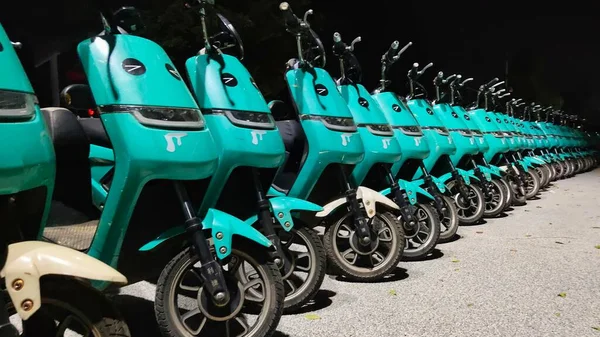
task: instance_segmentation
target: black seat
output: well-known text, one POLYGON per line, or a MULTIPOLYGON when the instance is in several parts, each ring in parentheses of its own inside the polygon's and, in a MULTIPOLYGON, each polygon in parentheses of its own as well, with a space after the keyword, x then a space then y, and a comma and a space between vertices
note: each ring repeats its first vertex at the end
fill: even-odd
POLYGON ((86 214, 90 215, 96 212, 91 199, 91 175, 88 156, 90 149, 89 140, 77 118, 71 111, 64 108, 42 108, 44 118, 48 127, 50 136, 53 142, 56 159, 56 178, 53 199, 61 202, 86 214))
POLYGON ((113 149, 112 148, 112 145, 100 118, 82 118, 78 120, 81 125, 91 144, 113 149))
POLYGON ((286 193, 291 188, 304 161, 307 153, 307 143, 306 136, 300 123, 294 119, 294 114, 287 104, 281 101, 273 101, 269 103, 271 111, 276 120, 276 125, 283 140, 286 152, 286 158, 284 163, 278 172, 274 180, 273 188, 281 192, 286 193))
POLYGON ((88 85, 82 84, 73 84, 66 87, 62 90, 60 95, 61 99, 61 105, 81 117, 79 121, 83 128, 91 144, 109 148, 112 148, 112 145, 100 119, 96 118, 89 118, 87 111, 90 109, 95 110, 97 107, 90 88, 88 85))

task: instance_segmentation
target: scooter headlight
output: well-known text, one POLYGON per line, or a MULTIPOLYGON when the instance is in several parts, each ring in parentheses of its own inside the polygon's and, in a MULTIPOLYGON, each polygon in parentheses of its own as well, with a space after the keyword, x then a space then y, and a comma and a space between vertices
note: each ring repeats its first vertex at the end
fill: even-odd
POLYGON ((99 110, 101 114, 106 113, 130 113, 142 124, 146 126, 160 128, 173 128, 194 129, 199 130, 204 129, 205 123, 202 117, 200 110, 191 108, 167 107, 139 106, 127 105, 113 105, 109 106, 99 106, 99 110))
POLYGON ((472 134, 477 137, 483 137, 483 133, 481 131, 477 130, 471 130, 472 134))
POLYGON ((458 132, 460 135, 468 137, 473 136, 473 132, 472 134, 471 130, 467 129, 462 129, 458 130, 458 132))
POLYGON ((443 136, 449 136, 449 132, 447 128, 443 127, 434 127, 433 129, 439 134, 443 136))
POLYGON ((423 134, 421 129, 419 126, 415 125, 416 126, 399 126, 395 128, 397 128, 403 133, 407 135, 414 136, 422 136, 423 134))
POLYGON ((0 121, 5 119, 13 121, 16 120, 28 120, 34 117, 35 111, 35 106, 37 103, 37 99, 35 95, 27 93, 11 91, 6 91, 0 90, 0 121))
POLYGON ((339 117, 324 116, 308 115, 302 115, 300 118, 303 120, 316 120, 322 122, 325 126, 327 128, 334 131, 347 132, 357 132, 357 127, 355 123, 353 118, 339 117))
POLYGON ((366 124, 365 126, 372 134, 382 136, 393 136, 393 131, 390 125, 386 124, 366 124))

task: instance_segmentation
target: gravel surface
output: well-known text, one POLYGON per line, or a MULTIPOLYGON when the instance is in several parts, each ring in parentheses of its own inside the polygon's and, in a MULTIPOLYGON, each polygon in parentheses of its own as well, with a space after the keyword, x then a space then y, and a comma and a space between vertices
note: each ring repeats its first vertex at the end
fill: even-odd
MULTIPOLYGON (((436 336, 600 336, 600 193, 600 169, 556 183, 525 206, 509 211, 506 217, 486 220, 484 224, 459 228, 459 240, 437 246, 439 250, 427 261, 400 263, 396 274, 385 282, 367 284, 352 283, 326 278, 315 304, 302 313, 283 316, 276 337, 291 336, 297 337, 436 336)), ((151 301, 154 297, 154 286, 144 282, 125 287, 116 299, 128 320, 134 336, 158 337, 151 301)))

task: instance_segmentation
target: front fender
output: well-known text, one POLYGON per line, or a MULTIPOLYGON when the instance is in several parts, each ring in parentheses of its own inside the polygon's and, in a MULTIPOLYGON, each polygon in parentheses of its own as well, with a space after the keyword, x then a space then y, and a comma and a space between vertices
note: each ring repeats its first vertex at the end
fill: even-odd
POLYGON ((489 166, 491 167, 481 166, 483 165, 478 165, 478 166, 480 169, 486 176, 487 178, 489 175, 490 179, 492 175, 493 175, 500 178, 502 176, 500 172, 500 168, 492 165, 489 166))
POLYGON ((518 164, 519 162, 520 164, 523 168, 524 172, 528 172, 528 170, 530 166, 530 165, 527 161, 523 160, 517 160, 518 164))
POLYGON ((284 193, 277 190, 272 187, 270 187, 267 193, 267 196, 270 197, 276 197, 287 196, 284 193))
MULTIPOLYGON (((376 203, 383 204, 394 209, 399 210, 399 206, 395 202, 378 192, 363 186, 359 186, 357 189, 357 199, 361 201, 366 211, 369 218, 372 218, 376 213, 376 203)), ((318 212, 315 216, 321 218, 326 217, 339 207, 347 203, 346 197, 341 197, 323 206, 323 211, 318 212)))
POLYGON ((542 157, 536 156, 528 156, 524 157, 527 158, 532 162, 541 165, 543 165, 547 163, 542 157))
POLYGON ((473 179, 477 181, 479 181, 479 178, 474 174, 474 170, 465 170, 458 168, 456 168, 456 169, 462 177, 467 185, 471 184, 470 183, 470 180, 473 179))
MULTIPOLYGON (((434 197, 427 191, 422 187, 424 183, 423 179, 419 179, 412 181, 400 180, 398 181, 400 188, 405 190, 409 199, 409 202, 414 205, 418 201, 415 195, 419 194, 424 196, 434 201, 434 197)), ((381 194, 388 195, 383 193, 381 194)))
MULTIPOLYGON (((284 196, 280 197, 274 197, 269 199, 275 217, 285 231, 290 231, 294 226, 293 218, 291 212, 296 211, 305 211, 318 212, 323 211, 323 207, 308 201, 297 198, 284 196)), ((258 216, 255 215, 243 221, 247 224, 252 225, 258 220, 258 216)))
POLYGON ((17 312, 24 321, 37 311, 41 307, 40 278, 45 275, 61 275, 122 284, 126 284, 127 280, 125 276, 104 263, 76 250, 50 243, 39 241, 26 241, 9 245, 6 263, 0 274, 5 280, 6 288, 17 312), (33 306, 29 311, 22 310, 20 303, 27 299, 33 301, 33 306), (15 290, 12 283, 19 279, 23 281, 20 290, 15 290))
MULTIPOLYGON (((444 178, 440 177, 439 178, 432 175, 431 176, 432 180, 437 187, 439 189, 440 193, 445 193, 445 192, 447 188, 444 182, 450 178, 445 178, 445 181, 444 178)), ((451 173, 450 176, 448 177, 451 177, 451 173)))
MULTIPOLYGON (((265 247, 271 247, 271 241, 249 224, 227 213, 211 208, 208 211, 202 222, 203 229, 210 229, 217 256, 220 259, 224 259, 231 253, 232 239, 233 235, 237 235, 242 236, 259 244, 265 247)), ((147 243, 138 250, 141 251, 148 251, 153 250, 166 241, 179 236, 186 232, 183 226, 178 226, 169 229, 163 233, 157 238, 147 243)))

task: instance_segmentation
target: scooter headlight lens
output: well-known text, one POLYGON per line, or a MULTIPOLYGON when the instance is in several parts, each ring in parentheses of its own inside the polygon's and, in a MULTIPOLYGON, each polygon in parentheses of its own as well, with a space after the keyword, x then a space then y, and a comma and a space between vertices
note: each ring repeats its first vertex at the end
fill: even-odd
POLYGON ((445 136, 449 136, 449 132, 447 128, 443 127, 434 127, 433 129, 441 135, 445 136))
POLYGON ((483 136, 483 133, 481 131, 477 130, 471 130, 471 131, 474 136, 481 137, 483 136))
POLYGON ((353 118, 339 117, 324 116, 312 115, 300 115, 300 120, 311 120, 318 121, 322 122, 325 126, 327 128, 334 131, 345 132, 357 132, 357 127, 355 123, 353 118))
POLYGON ((0 119, 23 120, 29 120, 35 115, 35 106, 37 103, 37 98, 32 94, 10 91, 4 91, 0 90, 0 119))
POLYGON ((371 133, 375 135, 386 136, 393 136, 393 131, 390 125, 386 124, 367 124, 366 127, 371 133))
POLYGON ((463 136, 467 136, 468 137, 473 135, 474 134, 470 131, 472 130, 466 129, 461 129, 457 131, 459 132, 458 133, 463 136))
POLYGON ((415 125, 416 126, 402 126, 396 127, 402 132, 407 135, 416 136, 422 136, 423 134, 420 127, 415 125))
POLYGON ((204 120, 201 114, 200 110, 191 108, 167 107, 139 106, 129 105, 109 105, 105 106, 99 106, 99 111, 101 114, 108 113, 130 113, 143 125, 151 127, 176 129, 180 128, 185 129, 193 129, 200 130, 204 128, 205 124, 204 120))
POLYGON ((271 129, 275 129, 275 123, 273 118, 271 114, 267 113, 259 112, 237 111, 229 110, 223 111, 227 117, 234 125, 242 127, 250 128, 271 129))

